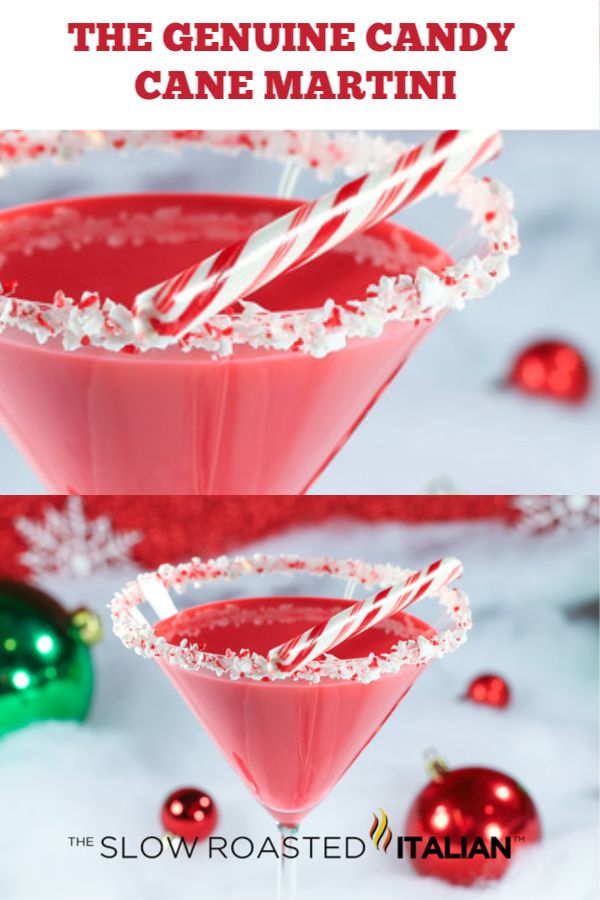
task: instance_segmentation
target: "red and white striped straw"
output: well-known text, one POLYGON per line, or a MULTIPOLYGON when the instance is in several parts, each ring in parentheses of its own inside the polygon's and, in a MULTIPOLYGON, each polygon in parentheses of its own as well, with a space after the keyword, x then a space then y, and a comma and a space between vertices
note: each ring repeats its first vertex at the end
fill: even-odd
POLYGON ((135 331, 141 340, 158 336, 180 337, 196 329, 210 317, 228 308, 233 302, 249 295, 275 278, 314 259, 357 232, 363 231, 452 182, 457 177, 497 155, 501 147, 501 138, 497 132, 447 131, 403 154, 383 168, 359 178, 315 200, 307 202, 217 253, 169 279, 138 294, 133 309, 135 331))
POLYGON ((271 650, 268 655, 269 666, 273 671, 292 672, 334 648, 345 640, 364 631, 422 598, 427 594, 439 590, 460 576, 464 570, 460 561, 452 557, 447 557, 433 563, 425 569, 415 572, 399 585, 389 587, 363 601, 358 602, 285 643, 271 650))

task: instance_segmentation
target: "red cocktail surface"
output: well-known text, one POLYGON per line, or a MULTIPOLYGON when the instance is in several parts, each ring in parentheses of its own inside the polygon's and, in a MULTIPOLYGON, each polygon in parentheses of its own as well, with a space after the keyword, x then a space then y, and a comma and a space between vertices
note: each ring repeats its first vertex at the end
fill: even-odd
MULTIPOLYGON (((319 359, 310 353, 235 345, 232 354, 217 358, 199 347, 185 353, 177 347, 134 354, 89 346, 66 352, 57 337, 40 346, 34 337, 9 327, 0 338, 0 413, 3 423, 49 488, 56 493, 302 493, 315 480, 432 326, 432 321, 389 322, 380 336, 351 338, 346 346, 319 359)), ((293 201, 240 196, 151 194, 63 200, 2 211, 0 215, 1 258, 0 282, 17 281, 19 298, 50 302, 58 288, 76 299, 89 290, 130 307, 137 292, 187 267, 295 205, 293 201)), ((360 299, 383 275, 414 274, 420 265, 438 273, 449 261, 448 255, 424 239, 387 222, 351 239, 330 253, 267 286, 249 298, 271 312, 318 309, 329 299, 360 299)))
MULTIPOLYGON (((309 680, 232 678, 226 673, 219 677, 209 668, 187 670, 157 657, 157 662, 247 785, 280 824, 296 825, 331 789, 379 729, 426 666, 409 664, 370 682, 323 677, 315 683, 309 680)), ((156 624, 154 634, 177 646, 184 639, 209 653, 222 654, 246 650, 266 656, 269 650, 322 620, 348 602, 323 598, 275 597, 218 602, 190 608, 156 624)), ((337 646, 332 654, 340 659, 354 659, 387 653, 399 641, 432 636, 433 630, 425 623, 402 612, 337 646)))

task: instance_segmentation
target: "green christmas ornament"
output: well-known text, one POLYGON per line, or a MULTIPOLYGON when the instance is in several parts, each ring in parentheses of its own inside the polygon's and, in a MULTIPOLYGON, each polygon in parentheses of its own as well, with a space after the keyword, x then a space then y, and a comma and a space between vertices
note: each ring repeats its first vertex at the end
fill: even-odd
POLYGON ((89 610, 80 609, 73 613, 68 612, 55 600, 44 592, 23 583, 0 579, 0 736, 34 722, 50 719, 84 719, 89 709, 93 692, 93 666, 89 647, 102 637, 100 619, 89 610))

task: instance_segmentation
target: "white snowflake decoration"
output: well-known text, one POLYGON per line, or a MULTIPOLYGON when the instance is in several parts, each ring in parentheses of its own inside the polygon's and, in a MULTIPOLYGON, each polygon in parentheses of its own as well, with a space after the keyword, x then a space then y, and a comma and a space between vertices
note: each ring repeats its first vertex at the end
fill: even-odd
POLYGON ((514 498, 513 505, 521 514, 515 525, 518 530, 531 534, 556 530, 572 530, 596 523, 600 520, 599 497, 587 495, 529 496, 525 495, 514 498))
POLYGON ((20 555, 20 562, 27 567, 35 577, 49 574, 81 579, 109 567, 131 564, 130 550, 143 538, 141 531, 116 532, 108 515, 89 521, 84 512, 83 500, 79 497, 68 497, 62 511, 50 505, 44 511, 43 519, 37 520, 20 517, 14 520, 15 530, 23 537, 29 549, 20 555))

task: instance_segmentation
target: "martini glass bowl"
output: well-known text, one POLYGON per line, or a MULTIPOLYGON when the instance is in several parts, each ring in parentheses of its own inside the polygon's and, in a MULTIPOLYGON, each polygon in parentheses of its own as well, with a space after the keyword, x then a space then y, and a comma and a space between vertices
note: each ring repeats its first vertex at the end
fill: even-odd
MULTIPOLYGON (((112 600, 114 630, 127 646, 155 660, 257 800, 277 822, 283 842, 295 836, 303 819, 330 791, 384 723, 432 659, 460 647, 471 624, 468 600, 456 587, 433 591, 445 615, 438 629, 403 611, 345 641, 332 651, 292 673, 272 673, 266 658, 270 649, 348 606, 355 591, 368 591, 402 581, 411 573, 398 567, 373 565, 360 561, 255 555, 249 558, 194 560, 179 567, 162 566, 157 573, 141 576, 112 600), (228 598, 177 610, 169 590, 180 592, 212 584, 227 588, 228 598), (250 575, 253 583, 250 596, 232 590, 229 583, 250 575), (318 579, 316 593, 305 594, 307 575, 318 579), (266 574, 279 577, 275 589, 265 593, 266 574), (151 625, 140 608, 146 602, 157 620, 151 625), (335 591, 327 597, 323 592, 324 584, 335 591)), ((280 853, 280 894, 290 894, 293 869, 280 853)))
MULTIPOLYGON (((434 324, 433 320, 389 322, 379 335, 354 338, 321 358, 293 347, 284 348, 254 346, 251 338, 223 357, 208 347, 154 349, 135 354, 130 343, 116 351, 84 344, 69 352, 56 336, 41 345, 34 335, 10 328, 0 338, 0 419, 51 492, 84 494, 141 493, 184 494, 299 494, 308 489, 434 324)), ((293 201, 232 195, 140 194, 65 200, 11 209, 0 213, 0 230, 19 236, 5 252, 0 281, 17 281, 20 296, 50 304, 57 284, 71 297, 80 297, 88 288, 130 309, 136 293, 251 231, 256 222, 271 219, 294 206, 293 201)), ((386 222, 256 293, 250 299, 282 319, 319 310, 331 296, 362 297, 372 283, 401 270, 412 276, 421 265, 438 272, 451 260, 441 249, 401 227, 386 222)))
MULTIPOLYGON (((298 201, 235 194, 139 193, 56 200, 0 210, 0 421, 51 492, 65 494, 298 494, 308 491, 419 344, 449 310, 487 293, 508 274, 507 260, 518 248, 510 195, 497 183, 471 176, 453 189, 459 207, 472 215, 470 255, 454 264, 448 252, 396 223, 386 222, 353 237, 312 262, 277 279, 173 346, 140 345, 132 329, 131 308, 136 294, 250 233, 296 206, 298 201)), ((179 148, 180 143, 238 153, 243 149, 284 163, 284 194, 293 185, 292 167, 302 164, 324 178, 342 170, 345 176, 372 169, 399 151, 399 144, 358 135, 331 136, 308 133, 63 132, 34 134, 0 132, 0 161, 6 171, 50 157, 66 163, 99 149, 179 148)), ((440 221, 433 198, 432 227, 440 221)))

